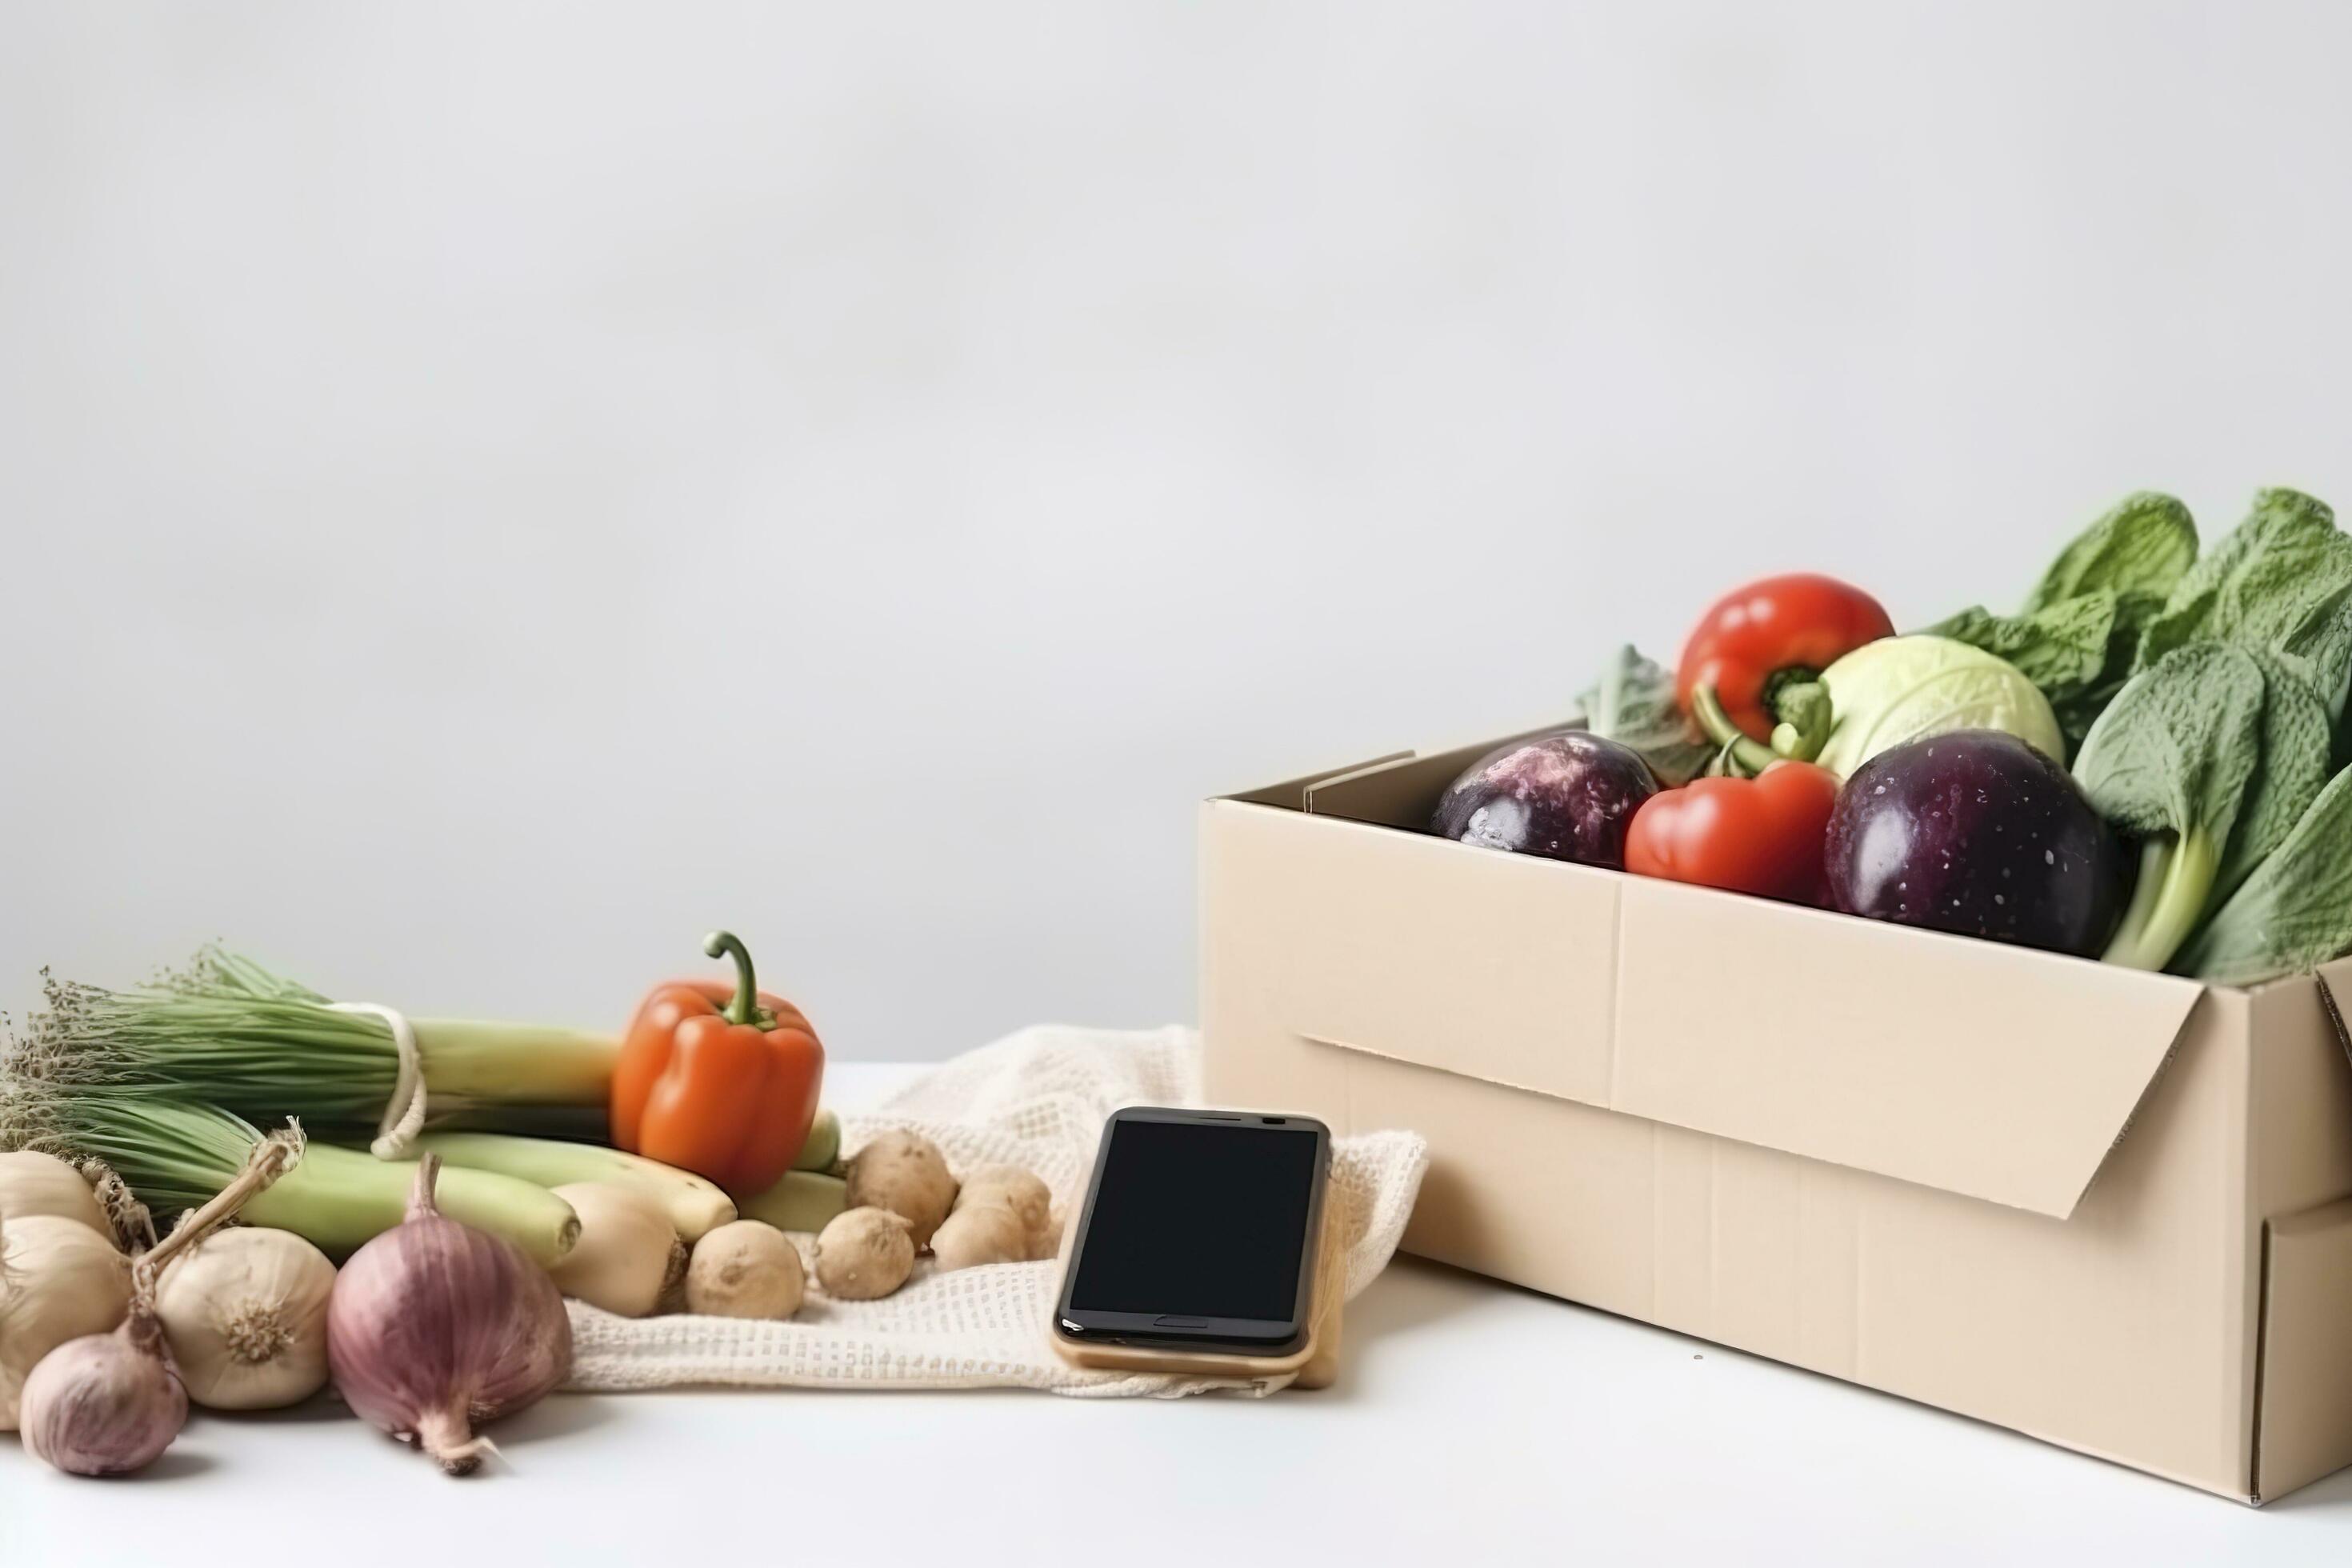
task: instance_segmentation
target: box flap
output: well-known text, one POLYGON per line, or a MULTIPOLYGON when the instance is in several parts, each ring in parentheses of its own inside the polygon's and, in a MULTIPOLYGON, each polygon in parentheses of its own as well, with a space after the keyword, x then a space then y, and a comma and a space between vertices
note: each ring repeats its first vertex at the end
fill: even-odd
POLYGON ((1323 770, 1223 798, 1292 810, 1305 809, 1309 793, 1313 787, 1324 781, 1409 759, 1413 755, 1410 751, 1398 751, 1339 768, 1323 770))
POLYGON ((1499 747, 1560 732, 1581 721, 1565 721, 1509 735, 1428 753, 1404 752, 1315 780, 1305 795, 1305 809, 1311 813, 1339 816, 1354 821, 1423 829, 1445 789, 1471 764, 1499 747))
POLYGON ((2347 1315, 2352 1315, 2352 1199, 2345 1199, 2272 1224, 2267 1236, 2259 1411, 2255 1451, 2255 1491, 2258 1498, 2276 1498, 2352 1462, 2352 1336, 2344 1331, 2347 1315))
POLYGON ((2204 988, 2193 982, 1631 877, 1622 887, 1614 1110, 2051 1215, 2069 1215, 2166 1060, 2204 988), (1692 997, 1717 999, 1695 1011, 1692 997))
POLYGON ((1290 1031, 1305 1038, 1569 1099, 1595 1102, 1606 1094, 1612 999, 1609 984, 1621 878, 1603 872, 1318 816, 1278 819, 1244 812, 1229 826, 1235 842, 1250 846, 1255 928, 1282 945, 1261 983, 1290 1031))
POLYGON ((1264 971, 1269 1000, 1293 1035, 2059 1217, 2069 1216, 2166 1060, 2204 989, 2193 982, 1458 844, 1314 813, 1252 815, 1245 805, 1230 827, 1249 837, 1262 931, 1281 952, 1264 971))

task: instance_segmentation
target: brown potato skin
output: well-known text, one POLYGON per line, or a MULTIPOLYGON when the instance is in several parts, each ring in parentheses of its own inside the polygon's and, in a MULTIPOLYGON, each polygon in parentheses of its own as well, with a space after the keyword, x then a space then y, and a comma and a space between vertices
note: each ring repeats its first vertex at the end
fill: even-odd
POLYGON ((893 1131, 876 1137, 848 1161, 846 1168, 846 1204, 850 1209, 877 1206, 907 1219, 916 1248, 929 1247, 932 1235, 950 1212, 959 1188, 938 1148, 928 1140, 908 1131, 893 1131))
POLYGON ((887 1297, 901 1287, 913 1270, 916 1250, 907 1219, 877 1207, 866 1206, 848 1209, 827 1225, 815 1243, 815 1270, 819 1285, 830 1295, 840 1300, 871 1300, 887 1297))

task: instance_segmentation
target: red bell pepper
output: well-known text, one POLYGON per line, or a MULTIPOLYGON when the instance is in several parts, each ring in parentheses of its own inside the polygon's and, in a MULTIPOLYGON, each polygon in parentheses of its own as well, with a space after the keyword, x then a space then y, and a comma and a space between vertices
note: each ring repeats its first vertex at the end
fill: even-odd
POLYGON ((732 956, 738 973, 735 982, 683 980, 658 986, 642 1003, 615 1062, 611 1100, 611 1133, 618 1148, 701 1174, 740 1197, 772 1187, 796 1159, 814 1122, 822 1081, 823 1050, 802 1012, 783 998, 756 990, 751 955, 738 937, 721 931, 706 939, 706 953, 732 956))
POLYGON ((1876 599, 1850 584, 1820 574, 1796 574, 1759 580, 1727 595, 1706 613, 1685 646, 1677 672, 1676 699, 1685 712, 1698 716, 1705 691, 1711 690, 1734 725, 1759 742, 1771 740, 1776 724, 1791 717, 1778 701, 1790 688, 1811 685, 1829 664, 1860 646, 1895 634, 1891 619, 1876 599))
POLYGON ((1841 786, 1835 773, 1811 763, 1784 760, 1771 763, 1756 778, 1706 777, 1653 796, 1639 807, 1628 829, 1625 851, 1626 868, 1633 873, 1816 905, 1825 901, 1825 831, 1841 786))

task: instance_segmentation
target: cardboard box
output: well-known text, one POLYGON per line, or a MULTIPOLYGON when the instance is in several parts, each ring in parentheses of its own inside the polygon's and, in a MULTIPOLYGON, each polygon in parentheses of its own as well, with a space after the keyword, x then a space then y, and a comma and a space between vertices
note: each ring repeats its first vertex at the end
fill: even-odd
POLYGON ((2250 1502, 2280 1496, 2352 1461, 2352 1069, 2331 995, 2352 1003, 2352 962, 2246 992, 1454 843, 1421 832, 1445 784, 1497 741, 1420 759, 1406 753, 1208 803, 1202 820, 1202 1014, 1212 1100, 1314 1112, 1339 1131, 1408 1125, 1430 1138, 1433 1163, 1405 1244, 1412 1251, 1587 1304, 1906 1396, 2250 1502))

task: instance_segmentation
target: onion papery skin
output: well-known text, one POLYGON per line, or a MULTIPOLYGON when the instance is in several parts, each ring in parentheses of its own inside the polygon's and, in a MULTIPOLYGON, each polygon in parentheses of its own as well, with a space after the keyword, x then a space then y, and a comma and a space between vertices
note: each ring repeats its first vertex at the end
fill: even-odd
POLYGON ((47 1354, 26 1381, 21 1427, 24 1447, 37 1458, 64 1472, 89 1478, 141 1471, 163 1453, 185 1425, 189 1405, 184 1387, 165 1361, 160 1328, 138 1307, 118 1330, 71 1341, 47 1354))
POLYGON ((418 1443, 453 1476, 471 1473, 488 1447, 473 1427, 527 1406, 555 1388, 569 1373, 572 1357, 570 1325, 559 1291, 547 1274, 513 1243, 441 1215, 431 1207, 430 1185, 437 1161, 428 1157, 408 1221, 367 1242, 340 1270, 328 1307, 328 1356, 335 1384, 355 1413, 396 1437, 418 1443))

